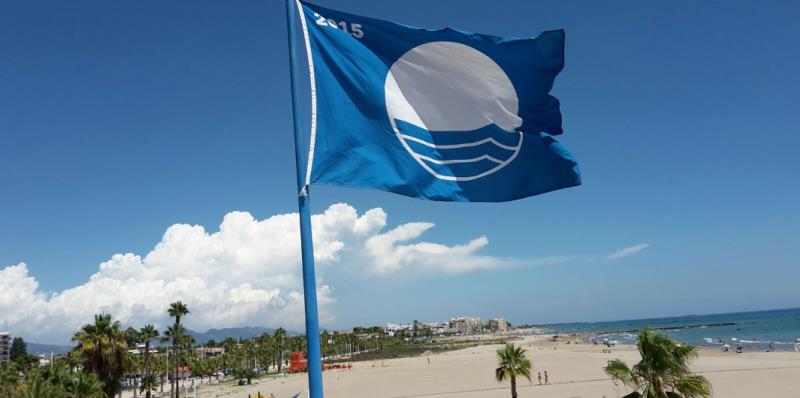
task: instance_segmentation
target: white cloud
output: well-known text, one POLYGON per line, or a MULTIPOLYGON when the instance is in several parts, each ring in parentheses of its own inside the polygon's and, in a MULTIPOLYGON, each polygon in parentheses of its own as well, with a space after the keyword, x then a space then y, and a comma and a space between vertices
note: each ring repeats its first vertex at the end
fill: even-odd
POLYGON ((475 253, 488 244, 488 239, 482 236, 462 245, 449 246, 441 244, 428 242, 405 243, 419 238, 425 232, 435 225, 431 223, 418 222, 405 224, 385 233, 375 235, 366 240, 364 253, 369 256, 374 272, 381 274, 391 273, 402 269, 420 272, 444 272, 449 274, 466 272, 478 269, 488 269, 502 265, 504 261, 498 258, 479 255, 475 253))
POLYGON ((550 256, 546 257, 536 258, 525 261, 521 263, 523 266, 534 267, 540 267, 556 265, 562 264, 571 261, 575 260, 575 258, 571 256, 550 256))
POLYGON ((618 250, 607 257, 611 260, 616 260, 631 256, 636 254, 648 248, 650 245, 646 243, 639 244, 632 246, 626 247, 618 250))
MULTIPOLYGON (((108 312, 125 325, 139 326, 150 322, 161 328, 168 323, 166 308, 171 301, 184 300, 192 312, 184 321, 193 330, 248 325, 278 325, 297 330, 303 329, 303 303, 297 214, 283 214, 256 221, 248 212, 231 212, 225 216, 217 232, 212 233, 197 225, 176 224, 168 228, 159 243, 143 257, 136 254, 114 254, 83 284, 55 293, 44 293, 24 263, 0 268, 0 328, 39 342, 66 342, 74 331, 91 320, 94 313, 108 312)), ((365 267, 375 275, 388 275, 401 270, 451 274, 498 267, 506 264, 507 260, 478 254, 488 243, 487 237, 479 237, 464 244, 454 245, 418 241, 422 234, 434 226, 430 223, 408 223, 384 232, 388 215, 381 209, 372 209, 361 215, 350 205, 337 204, 312 217, 318 275, 317 288, 322 324, 333 322, 335 317, 329 309, 334 299, 331 286, 326 285, 322 276, 332 267, 365 267)), ((543 259, 537 261, 549 263, 553 260, 543 259)))

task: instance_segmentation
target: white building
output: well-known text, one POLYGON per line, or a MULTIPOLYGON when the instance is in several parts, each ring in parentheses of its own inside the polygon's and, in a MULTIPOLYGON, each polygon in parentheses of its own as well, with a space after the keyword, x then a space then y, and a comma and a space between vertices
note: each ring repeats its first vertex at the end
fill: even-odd
POLYGON ((419 327, 425 328, 429 328, 434 335, 441 335, 447 333, 449 328, 449 323, 431 322, 433 323, 424 323, 419 327))
POLYGON ((461 334, 466 335, 479 333, 483 330, 483 325, 479 317, 459 317, 451 319, 449 323, 449 327, 454 330, 461 334))
POLYGON ((412 330, 414 325, 410 324, 403 324, 387 323, 384 327, 384 333, 390 336, 394 336, 397 332, 404 330, 412 330))
POLYGON ((11 348, 12 342, 10 334, 6 332, 0 332, 0 364, 9 363, 10 359, 11 348))
POLYGON ((225 351, 224 347, 199 347, 194 349, 198 357, 203 358, 211 357, 215 357, 223 355, 225 351))
POLYGON ((489 327, 492 332, 505 332, 509 330, 510 329, 509 324, 509 323, 502 318, 496 318, 498 319, 493 319, 489 321, 489 327))

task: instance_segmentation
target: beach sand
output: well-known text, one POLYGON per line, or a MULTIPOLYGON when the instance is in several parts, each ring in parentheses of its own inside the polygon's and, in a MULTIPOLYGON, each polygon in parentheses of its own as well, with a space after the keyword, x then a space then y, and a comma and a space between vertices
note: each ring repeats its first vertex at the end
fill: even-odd
MULTIPOLYGON (((510 397, 509 382, 497 383, 494 378, 496 363, 495 353, 500 345, 487 345, 430 356, 430 366, 425 356, 372 362, 356 362, 350 371, 324 372, 325 394, 326 398, 355 398, 448 397, 479 398, 510 397)), ((628 392, 627 388, 615 386, 602 370, 608 360, 618 358, 632 365, 639 360, 635 346, 617 346, 609 353, 602 353, 604 346, 553 343, 540 336, 533 336, 517 342, 528 350, 528 356, 534 363, 533 384, 524 379, 518 381, 519 397, 621 397, 628 392), (537 372, 548 370, 550 376, 549 385, 538 385, 537 372)), ((800 352, 775 352, 725 353, 704 349, 692 365, 693 370, 707 377, 713 385, 715 397, 745 398, 762 397, 778 398, 800 397, 800 352)), ((284 381, 262 379, 249 386, 217 385, 198 388, 198 398, 226 397, 245 398, 250 394, 254 398, 258 392, 267 397, 271 392, 278 398, 306 398, 307 381, 305 374, 287 376, 284 381)))

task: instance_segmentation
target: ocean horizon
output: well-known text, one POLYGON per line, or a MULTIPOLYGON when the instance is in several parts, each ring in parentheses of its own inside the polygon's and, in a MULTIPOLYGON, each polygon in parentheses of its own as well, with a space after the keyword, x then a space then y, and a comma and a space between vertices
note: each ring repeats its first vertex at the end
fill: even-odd
POLYGON ((581 334, 589 333, 625 344, 636 344, 636 331, 646 327, 653 329, 685 344, 722 349, 723 345, 727 344, 734 348, 741 343, 747 350, 767 350, 771 344, 774 349, 783 351, 794 350, 800 336, 800 308, 725 313, 624 320, 612 321, 561 323, 538 325, 548 333, 581 334))

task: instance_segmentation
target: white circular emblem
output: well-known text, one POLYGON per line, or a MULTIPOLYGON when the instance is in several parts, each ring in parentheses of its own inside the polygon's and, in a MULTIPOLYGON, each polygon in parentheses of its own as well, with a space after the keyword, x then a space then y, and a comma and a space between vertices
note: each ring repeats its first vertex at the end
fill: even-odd
POLYGON ((482 52, 461 43, 439 41, 420 45, 406 52, 391 66, 385 82, 385 99, 391 126, 404 147, 424 169, 440 179, 455 181, 469 181, 489 175, 503 168, 516 158, 522 144, 523 134, 515 130, 523 123, 518 115, 519 101, 512 83, 500 66, 482 52))

